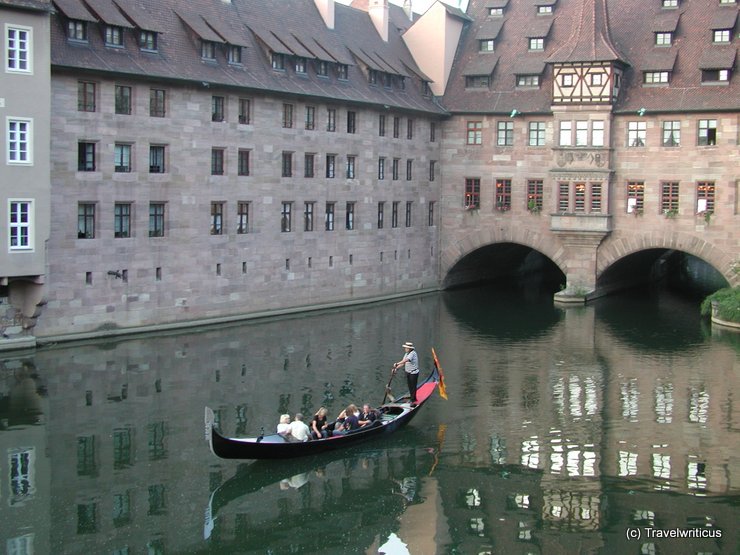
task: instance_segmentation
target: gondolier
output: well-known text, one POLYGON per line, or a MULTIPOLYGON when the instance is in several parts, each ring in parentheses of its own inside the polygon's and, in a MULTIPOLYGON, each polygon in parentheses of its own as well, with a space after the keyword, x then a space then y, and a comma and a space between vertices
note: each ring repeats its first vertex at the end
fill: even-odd
POLYGON ((410 399, 410 403, 413 405, 417 403, 416 395, 419 370, 418 356, 412 342, 407 341, 402 346, 405 350, 405 354, 401 360, 394 364, 394 372, 403 365, 406 376, 410 399))

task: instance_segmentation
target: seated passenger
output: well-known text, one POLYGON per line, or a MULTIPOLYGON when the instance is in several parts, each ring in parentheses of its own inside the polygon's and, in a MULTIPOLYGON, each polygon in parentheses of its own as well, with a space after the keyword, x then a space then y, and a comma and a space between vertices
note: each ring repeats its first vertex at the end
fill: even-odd
POLYGON ((310 436, 310 432, 309 428, 303 421, 303 415, 300 413, 296 413, 295 418, 290 425, 290 433, 296 441, 304 442, 309 440, 310 436))
POLYGON ((329 433, 327 419, 328 410, 324 407, 321 407, 316 413, 313 418, 310 425, 312 437, 315 439, 319 439, 328 437, 329 433))
POLYGON ((284 436, 290 433, 290 414, 282 414, 280 417, 279 423, 277 426, 277 433, 284 436))
POLYGON ((334 429, 334 433, 346 433, 359 428, 358 412, 357 408, 354 404, 350 404, 339 416, 334 429))
POLYGON ((358 418, 358 422, 361 427, 372 425, 377 419, 378 415, 376 411, 370 407, 367 403, 363 405, 363 409, 358 418))

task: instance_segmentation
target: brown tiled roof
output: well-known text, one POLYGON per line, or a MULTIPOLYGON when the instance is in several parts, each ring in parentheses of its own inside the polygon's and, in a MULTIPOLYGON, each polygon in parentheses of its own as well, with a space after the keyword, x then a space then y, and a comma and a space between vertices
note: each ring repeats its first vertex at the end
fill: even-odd
POLYGON ((737 51, 737 48, 730 46, 714 46, 704 50, 698 64, 698 68, 708 70, 732 69, 734 65, 737 51))
POLYGON ((646 71, 672 71, 674 67, 678 51, 676 48, 656 48, 647 53, 642 69, 646 71))
POLYGON ((111 0, 86 0, 87 5, 95 15, 107 24, 117 26, 130 28, 132 26, 128 19, 123 15, 116 4, 111 0))
POLYGON ((553 18, 549 17, 539 17, 534 19, 529 25, 525 34, 526 37, 547 37, 553 24, 553 18))
POLYGON ((734 29, 736 22, 738 13, 734 6, 728 7, 718 7, 714 14, 712 21, 710 24, 710 29, 714 30, 721 29, 734 29))
POLYGON ((497 39, 504 25, 505 19, 501 18, 485 19, 480 25, 476 34, 476 38, 480 40, 497 39))
POLYGON ((681 15, 681 12, 677 10, 669 10, 658 14, 652 21, 651 30, 656 33, 661 32, 668 32, 672 33, 676 31, 681 15))
POLYGON ((338 102, 365 103, 399 109, 441 114, 446 113, 434 99, 424 96, 420 80, 407 79, 405 89, 370 85, 349 49, 361 51, 385 71, 401 75, 423 75, 395 27, 391 24, 388 43, 381 40, 367 12, 335 3, 335 29, 327 28, 313 0, 178 0, 114 0, 137 28, 160 31, 157 53, 138 49, 136 32, 128 29, 124 34, 124 48, 111 49, 104 46, 101 34, 94 29, 99 23, 98 17, 86 10, 81 0, 55 0, 61 14, 52 16, 52 71, 66 69, 104 72, 163 80, 191 81, 195 84, 208 83, 212 88, 220 86, 295 96, 330 99, 338 102), (339 80, 333 71, 326 77, 316 75, 313 64, 309 63, 307 74, 296 75, 289 60, 284 71, 272 70, 269 54, 273 48, 289 56, 295 55, 349 65, 348 80, 339 80), (225 48, 218 48, 216 62, 203 62, 200 54, 198 38, 243 46, 242 64, 227 64, 225 48), (87 44, 67 41, 65 16, 92 22, 87 44))
POLYGON ((466 65, 462 75, 468 76, 491 75, 496 67, 498 60, 497 56, 491 53, 482 53, 477 56, 470 59, 466 65))

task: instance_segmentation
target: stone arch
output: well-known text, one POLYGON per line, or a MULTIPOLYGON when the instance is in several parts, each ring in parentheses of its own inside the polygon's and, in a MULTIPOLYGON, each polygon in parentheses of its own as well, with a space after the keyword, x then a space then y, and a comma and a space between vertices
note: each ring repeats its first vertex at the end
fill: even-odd
POLYGON ((641 234, 633 234, 607 238, 599 249, 596 271, 596 277, 597 281, 609 267, 619 260, 631 254, 644 250, 661 248, 686 252, 701 259, 712 266, 723 275, 731 286, 740 285, 740 260, 733 259, 731 255, 709 242, 699 237, 687 233, 671 231, 664 231, 641 234))
POLYGON ((546 256, 566 275, 568 266, 565 250, 559 240, 552 235, 546 235, 521 226, 513 226, 505 228, 494 229, 490 228, 478 229, 465 235, 463 239, 449 243, 442 251, 440 258, 441 281, 461 259, 478 249, 488 245, 499 243, 513 243, 523 245, 541 253, 546 256))

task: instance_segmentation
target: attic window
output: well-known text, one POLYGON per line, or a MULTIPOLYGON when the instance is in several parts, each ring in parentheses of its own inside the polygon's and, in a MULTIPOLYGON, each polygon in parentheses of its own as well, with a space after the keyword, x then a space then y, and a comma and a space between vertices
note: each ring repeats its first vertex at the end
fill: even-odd
POLYGON ((665 8, 674 8, 678 7, 679 0, 662 0, 662 7, 665 8))
POLYGON ((655 46, 670 46, 672 43, 672 33, 668 32, 657 32, 655 35, 655 46))
POLYGON ((729 82, 731 73, 729 69, 721 69, 717 70, 702 70, 702 83, 724 83, 729 82))
POLYGON ((242 47, 235 45, 228 45, 227 54, 227 59, 230 64, 242 64, 242 47))
POLYGON ((668 71, 649 71, 644 73, 644 77, 643 81, 645 85, 656 84, 668 84, 670 75, 668 71))
POLYGON ((730 43, 730 37, 731 33, 730 29, 717 29, 719 30, 714 30, 713 35, 713 43, 730 43))
POLYGON ((302 57, 297 57, 295 60, 295 72, 300 74, 304 74, 307 72, 306 67, 306 59, 302 57))
POLYGON ((106 25, 105 30, 105 42, 106 46, 123 46, 123 31, 121 27, 112 25, 106 25))
POLYGON ((537 14, 541 15, 545 15, 552 14, 553 12, 553 6, 551 5, 540 5, 542 6, 537 6, 537 14))
POLYGON ((428 81, 422 81, 422 95, 426 97, 431 97, 432 95, 430 84, 428 81))
POLYGON ((494 52, 494 48, 495 42, 493 39, 483 39, 479 41, 479 52, 494 52))
POLYGON ((206 40, 201 40, 201 58, 209 60, 215 60, 216 56, 216 46, 214 42, 206 40))
POLYGON ((326 61, 320 60, 316 62, 316 72, 318 76, 328 76, 328 64, 326 61))
POLYGON ((736 0, 720 0, 719 3, 722 4, 735 4, 736 2, 736 0))
POLYGON ((540 51, 544 50, 544 37, 534 37, 529 39, 529 51, 540 51))
POLYGON ((348 65, 346 64, 341 64, 341 63, 337 65, 337 78, 341 80, 347 80, 348 78, 348 65))
POLYGON ((539 87, 540 83, 540 75, 517 75, 517 87, 539 87))
POLYGON ((377 84, 378 78, 378 74, 377 70, 371 69, 369 69, 368 74, 368 82, 373 85, 377 84))
POLYGON ((151 31, 141 30, 139 34, 139 45, 140 49, 150 51, 157 51, 157 33, 151 31))
POLYGON ((499 7, 495 8, 489 8, 489 16, 498 17, 499 17, 503 16, 504 10, 503 8, 499 7))
POLYGON ((67 38, 70 40, 87 42, 87 22, 80 20, 70 19, 68 22, 67 34, 67 38))
POLYGON ((406 88, 406 84, 405 77, 403 76, 399 76, 398 79, 399 89, 401 90, 405 90, 406 88))
POLYGON ((274 70, 285 70, 285 62, 284 55, 280 53, 273 52, 271 56, 271 65, 274 70))
POLYGON ((388 88, 392 88, 392 75, 388 73, 384 73, 383 75, 384 87, 388 88))
POLYGON ((469 75, 465 77, 465 88, 488 88, 490 85, 490 75, 469 75))

